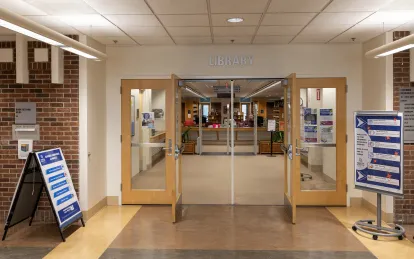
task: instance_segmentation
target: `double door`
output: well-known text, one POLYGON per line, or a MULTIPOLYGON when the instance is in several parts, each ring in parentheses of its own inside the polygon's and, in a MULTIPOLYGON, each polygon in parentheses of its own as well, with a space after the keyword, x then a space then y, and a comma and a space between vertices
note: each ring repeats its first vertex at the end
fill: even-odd
MULTIPOLYGON (((278 163, 284 165, 284 187, 281 193, 287 212, 294 224, 296 220, 296 207, 301 205, 314 206, 346 206, 346 78, 298 78, 293 74, 281 81, 284 88, 284 134, 282 147, 284 154, 280 163, 275 160, 274 165, 268 168, 269 173, 277 174, 278 163)), ((122 204, 164 204, 171 205, 172 222, 176 222, 181 217, 182 183, 182 147, 181 123, 182 117, 181 108, 181 89, 179 85, 179 78, 173 75, 171 79, 155 80, 122 79, 122 204)), ((238 128, 231 124, 223 133, 227 135, 229 156, 218 157, 216 163, 220 169, 210 172, 229 176, 225 180, 213 183, 225 191, 229 185, 232 192, 227 192, 228 198, 222 203, 233 204, 247 204, 239 194, 243 192, 252 193, 255 189, 262 196, 260 185, 273 185, 277 189, 277 183, 267 182, 243 181, 242 172, 249 177, 258 170, 246 170, 246 167, 254 164, 239 155, 235 141, 238 128)), ((251 134, 255 143, 248 147, 252 156, 258 154, 257 124, 251 134)), ((255 116, 254 121, 257 122, 257 113, 260 108, 254 102, 250 108, 255 116)), ((229 113, 234 114, 233 106, 229 105, 229 113)), ((277 195, 269 192, 268 196, 277 195)))

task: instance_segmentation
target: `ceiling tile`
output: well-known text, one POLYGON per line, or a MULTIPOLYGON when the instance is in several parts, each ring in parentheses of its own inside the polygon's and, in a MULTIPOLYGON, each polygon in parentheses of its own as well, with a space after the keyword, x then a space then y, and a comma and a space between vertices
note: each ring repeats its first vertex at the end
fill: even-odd
POLYGON ((67 35, 80 34, 78 33, 81 33, 72 27, 68 26, 58 27, 52 27, 54 26, 50 27, 49 28, 58 32, 62 34, 67 35))
POLYGON ((256 36, 254 40, 254 44, 288 44, 293 38, 293 36, 256 36))
POLYGON ((277 14, 266 14, 264 20, 263 19, 262 25, 305 25, 318 13, 279 13, 277 14))
POLYGON ((395 0, 389 4, 385 6, 380 10, 414 10, 414 1, 412 0, 395 0))
POLYGON ((68 25, 57 18, 52 16, 43 15, 45 16, 24 16, 27 18, 35 22, 45 26, 48 27, 54 26, 57 27, 64 27, 68 25))
POLYGON ((209 26, 209 19, 207 14, 205 15, 200 14, 196 15, 160 15, 158 16, 163 24, 165 25, 163 26, 209 26))
POLYGON ((193 36, 211 36, 210 29, 209 27, 168 27, 167 29, 170 34, 174 37, 193 36))
POLYGON ((212 13, 224 13, 228 14, 235 13, 263 13, 267 4, 268 0, 214 0, 210 0, 211 10, 212 13))
POLYGON ((325 35, 328 37, 332 38, 337 35, 343 32, 351 27, 351 25, 334 25, 328 24, 324 26, 316 25, 310 25, 304 28, 304 30, 299 34, 302 35, 306 36, 319 35, 325 35))
POLYGON ((105 17, 107 18, 116 25, 122 28, 124 26, 162 26, 154 15, 106 15, 105 17))
POLYGON ((213 27, 213 33, 215 37, 217 36, 221 37, 220 36, 226 37, 224 36, 251 36, 255 34, 256 28, 255 26, 248 26, 244 27, 238 26, 240 27, 213 27))
POLYGON ((83 27, 76 27, 74 28, 86 35, 93 36, 125 36, 125 34, 115 26, 111 25, 112 26, 98 26, 100 27, 95 26, 87 27, 89 26, 83 27))
POLYGON ((380 11, 375 13, 366 19, 361 22, 360 24, 382 24, 389 25, 393 24, 396 25, 400 25, 405 23, 413 19, 414 15, 414 10, 409 10, 411 11, 380 11))
POLYGON ((212 42, 211 37, 174 37, 174 42, 175 40, 176 44, 183 45, 196 45, 211 44, 212 42))
POLYGON ((335 0, 323 11, 326 12, 360 12, 371 11, 371 12, 379 10, 382 7, 388 4, 394 0, 335 0))
POLYGON ((293 36, 299 33, 299 31, 304 27, 302 26, 260 26, 257 35, 293 35, 293 36))
POLYGON ((330 36, 326 35, 298 35, 293 41, 292 43, 324 43, 328 42, 331 38, 330 36))
POLYGON ((207 4, 206 0, 146 0, 156 14, 207 14, 207 4))
POLYGON ((258 25, 261 17, 261 14, 212 14, 212 22, 213 26, 254 26, 258 25), (233 17, 243 18, 244 20, 243 22, 239 23, 231 23, 227 21, 230 18, 235 18, 233 17))
POLYGON ((249 44, 251 43, 252 37, 215 37, 214 40, 214 44, 249 44), (233 43, 232 41, 233 39, 233 43))
POLYGON ((93 14, 97 12, 82 0, 23 0, 34 7, 39 9, 51 15, 70 15, 89 14, 93 14))
POLYGON ((70 26, 111 26, 112 24, 102 16, 98 14, 90 14, 88 15, 77 15, 57 16, 52 16, 50 17, 55 18, 70 26))
POLYGON ((21 0, 1 0, 0 2, 0 6, 18 14, 23 15, 46 15, 47 13, 21 0))
POLYGON ((103 44, 108 45, 136 45, 136 41, 135 43, 130 37, 124 36, 120 36, 122 37, 92 37, 96 40, 103 44), (114 42, 115 40, 116 42, 116 43, 114 42))
POLYGON ((372 14, 371 12, 348 12, 344 13, 322 13, 317 16, 311 23, 311 25, 327 25, 340 24, 353 25, 368 17, 368 16, 372 14))
POLYGON ((269 7, 268 12, 274 12, 272 13, 281 12, 320 12, 323 8, 330 0, 272 0, 272 1, 269 7))
POLYGON ((147 5, 144 0, 83 0, 98 12, 102 14, 153 14, 147 5))
POLYGON ((122 30, 126 32, 129 36, 143 36, 154 37, 158 37, 169 36, 163 27, 152 27, 132 26, 128 26, 126 27, 122 27, 122 30))
POLYGON ((134 38, 139 44, 144 45, 174 45, 174 43, 170 37, 134 37, 134 38))
POLYGON ((372 24, 366 25, 362 24, 358 24, 356 25, 334 39, 333 38, 332 42, 364 42, 390 30, 394 29, 395 25, 393 26, 387 25, 389 26, 383 26, 379 24, 372 24), (356 38, 353 41, 352 38, 356 38))

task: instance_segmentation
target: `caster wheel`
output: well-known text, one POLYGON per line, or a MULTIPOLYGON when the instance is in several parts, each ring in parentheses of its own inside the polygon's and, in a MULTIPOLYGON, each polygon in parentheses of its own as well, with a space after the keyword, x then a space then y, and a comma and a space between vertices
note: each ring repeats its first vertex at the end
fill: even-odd
POLYGON ((370 224, 374 223, 371 221, 366 222, 369 224, 370 224))
POLYGON ((378 236, 377 235, 373 235, 373 240, 377 240, 378 238, 378 236))
POLYGON ((354 231, 358 231, 357 230, 356 226, 352 226, 352 230, 354 231))
POLYGON ((398 236, 399 241, 400 240, 403 240, 403 236, 398 236))
POLYGON ((400 227, 396 226, 395 228, 396 230, 400 230, 400 227))

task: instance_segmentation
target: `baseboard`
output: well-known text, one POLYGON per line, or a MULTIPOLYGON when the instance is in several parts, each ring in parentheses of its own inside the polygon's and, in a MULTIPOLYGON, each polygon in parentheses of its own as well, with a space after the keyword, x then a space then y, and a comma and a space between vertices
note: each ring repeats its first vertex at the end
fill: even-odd
POLYGON ((121 205, 119 203, 119 197, 117 196, 107 196, 107 205, 110 206, 117 206, 121 205))
POLYGON ((363 198, 361 197, 351 197, 350 200, 350 207, 362 207, 362 202, 363 198))
MULTIPOLYGON (((362 198, 358 198, 361 199, 361 204, 360 206, 366 209, 372 213, 376 215, 377 213, 377 207, 366 200, 362 198)), ((381 216, 383 221, 387 222, 388 223, 393 223, 394 221, 394 215, 393 213, 389 213, 382 211, 381 216)), ((359 199, 357 198, 351 198, 351 205, 352 203, 352 199, 359 199)))
POLYGON ((81 212, 83 213, 83 217, 85 221, 87 221, 91 218, 99 211, 106 206, 107 206, 107 197, 104 198, 91 208, 89 210, 81 212))

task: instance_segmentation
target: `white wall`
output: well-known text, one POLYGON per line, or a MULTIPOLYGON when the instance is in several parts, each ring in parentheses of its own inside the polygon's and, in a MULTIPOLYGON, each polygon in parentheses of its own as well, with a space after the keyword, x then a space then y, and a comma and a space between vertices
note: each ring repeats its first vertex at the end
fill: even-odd
MULTIPOLYGON (((392 54, 391 57, 374 59, 363 58, 363 71, 362 106, 363 110, 393 110, 393 84, 392 79, 393 75, 392 60, 392 54)), ((364 53, 370 50, 392 41, 392 33, 385 33, 363 44, 363 51, 364 53)), ((388 213, 393 213, 393 197, 388 196, 384 196, 382 203, 382 210, 388 213)), ((364 191, 362 191, 363 198, 370 203, 376 206, 377 199, 375 193, 364 191)))
POLYGON ((107 196, 120 196, 121 170, 121 145, 119 139, 121 132, 120 119, 121 109, 121 101, 119 92, 120 80, 124 78, 169 78, 171 73, 187 78, 206 77, 284 77, 294 72, 300 77, 346 77, 349 88, 347 100, 347 132, 349 137, 347 155, 349 196, 360 197, 362 192, 353 189, 353 112, 362 108, 361 96, 362 92, 362 48, 360 44, 334 44, 330 45, 320 44, 316 45, 298 44, 299 45, 249 46, 179 46, 157 47, 107 47, 108 56, 107 65, 107 105, 108 109, 107 118, 107 196), (253 65, 244 67, 225 67, 209 66, 209 55, 250 55, 254 57, 253 65))
MULTIPOLYGON (((107 185, 106 180, 106 147, 106 114, 107 110, 106 101, 106 62, 102 61, 98 62, 80 57, 80 78, 79 107, 80 117, 79 121, 80 135, 80 151, 79 155, 80 165, 80 199, 82 210, 88 210, 94 206, 100 201, 106 197, 106 189, 107 185)), ((81 36, 79 41, 105 53, 105 46, 86 36, 81 36)))

